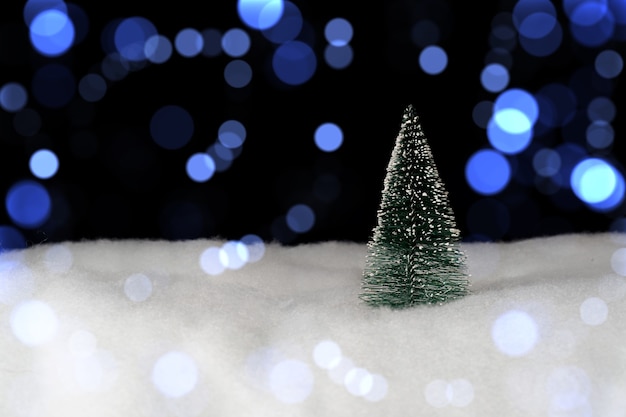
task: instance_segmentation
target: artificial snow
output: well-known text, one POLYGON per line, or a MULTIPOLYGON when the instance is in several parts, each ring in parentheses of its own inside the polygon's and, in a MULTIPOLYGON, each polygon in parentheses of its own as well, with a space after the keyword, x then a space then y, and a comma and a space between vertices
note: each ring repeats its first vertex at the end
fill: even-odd
POLYGON ((166 241, 93 241, 44 244, 0 255, 0 416, 219 416, 223 417, 282 416, 587 416, 626 417, 626 234, 601 233, 561 235, 507 243, 462 243, 471 276, 471 295, 437 306, 418 306, 400 310, 369 307, 358 298, 366 252, 365 243, 327 242, 289 246, 270 243, 252 245, 216 240, 166 241))

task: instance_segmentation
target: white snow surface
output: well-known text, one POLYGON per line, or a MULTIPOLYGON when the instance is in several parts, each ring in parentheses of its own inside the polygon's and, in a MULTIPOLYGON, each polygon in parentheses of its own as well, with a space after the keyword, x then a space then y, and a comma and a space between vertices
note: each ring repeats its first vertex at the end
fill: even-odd
POLYGON ((615 233, 554 235, 507 243, 463 243, 472 282, 471 295, 439 306, 418 306, 402 310, 369 307, 358 299, 366 252, 365 243, 333 241, 292 246, 267 243, 256 247, 257 259, 246 257, 245 247, 221 240, 161 241, 132 240, 49 243, 0 255, 0 416, 91 416, 218 416, 222 417, 295 416, 475 416, 485 417, 544 416, 626 417, 626 235, 615 233), (242 254, 237 264, 234 253, 242 254))

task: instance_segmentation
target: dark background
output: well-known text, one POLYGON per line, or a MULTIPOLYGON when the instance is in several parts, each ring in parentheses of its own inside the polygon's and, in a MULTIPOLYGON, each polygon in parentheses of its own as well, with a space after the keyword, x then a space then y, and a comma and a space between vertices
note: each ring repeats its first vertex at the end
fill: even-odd
MULTIPOLYGON (((77 79, 97 70, 104 57, 101 33, 113 19, 135 16, 146 17, 171 41, 182 28, 227 30, 234 27, 244 28, 252 38, 251 50, 243 57, 255 71, 250 85, 240 90, 227 86, 222 73, 230 56, 184 58, 174 51, 169 62, 134 70, 121 80, 109 82, 104 99, 90 104, 77 95, 64 108, 48 109, 29 96, 27 107, 38 112, 42 127, 26 138, 13 129, 14 114, 0 110, 0 196, 19 180, 34 179, 27 164, 32 153, 41 148, 53 149, 60 161, 58 174, 41 181, 52 196, 52 211, 48 220, 38 227, 26 228, 13 224, 4 206, 0 207, 0 225, 19 232, 24 245, 53 241, 105 238, 141 238, 188 239, 206 237, 237 239, 246 234, 293 244, 329 240, 366 241, 375 225, 383 178, 405 106, 411 103, 417 108, 465 240, 510 240, 561 233, 620 229, 624 205, 606 213, 589 208, 566 189, 550 195, 540 192, 529 178, 533 148, 509 158, 516 171, 509 185, 497 195, 483 196, 472 190, 465 177, 465 165, 473 152, 490 146, 484 130, 474 122, 472 112, 477 103, 498 96, 483 89, 479 77, 491 48, 490 39, 494 17, 511 12, 516 2, 389 1, 375 2, 294 0, 308 25, 305 36, 319 57, 316 73, 310 81, 300 86, 280 85, 267 72, 267 63, 274 48, 259 32, 245 27, 237 15, 236 0, 195 2, 86 2, 79 5, 88 17, 87 35, 63 56, 51 58, 41 56, 31 47, 22 13, 23 2, 3 1, 0 7, 0 85, 16 81, 29 88, 35 70, 54 61, 69 67, 77 79), (216 173, 208 182, 196 183, 187 178, 184 167, 188 157, 214 143, 219 125, 227 119, 241 120, 248 134, 240 155, 228 170, 216 173), (192 140, 180 150, 160 149, 149 136, 149 121, 155 110, 169 103, 183 107, 194 117, 195 131, 192 140), (354 60, 346 69, 332 69, 323 62, 324 25, 335 16, 347 19, 352 25, 354 60), (449 60, 445 71, 435 76, 424 73, 417 62, 421 47, 410 38, 413 25, 424 18, 436 22, 441 30, 437 44, 446 50, 449 60), (316 126, 329 121, 342 127, 345 141, 337 151, 328 154, 317 149, 312 138, 316 126), (284 215, 295 204, 308 204, 317 215, 313 228, 305 233, 292 233, 285 224, 284 215)), ((612 40, 598 48, 589 48, 573 43, 563 19, 564 38, 561 48, 550 57, 532 57, 517 45, 511 49, 510 86, 533 92, 550 81, 569 82, 572 74, 605 47, 624 52, 623 41, 612 40)), ((624 93, 619 77, 612 81, 613 99, 617 107, 614 144, 608 152, 619 171, 624 151, 620 98, 624 93)), ((566 137, 557 137, 549 145, 567 141, 566 137)), ((558 18, 566 19, 557 3, 558 18)))

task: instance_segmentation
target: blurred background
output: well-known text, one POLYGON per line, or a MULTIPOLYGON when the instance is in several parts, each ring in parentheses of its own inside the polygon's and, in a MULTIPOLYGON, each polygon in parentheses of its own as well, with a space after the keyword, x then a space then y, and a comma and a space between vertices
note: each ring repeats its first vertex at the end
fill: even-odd
POLYGON ((252 238, 292 244, 330 240, 367 241, 374 226, 386 168, 406 105, 416 106, 465 241, 506 241, 571 232, 626 230, 624 192, 625 133, 622 72, 626 37, 626 0, 599 0, 458 2, 439 0, 391 0, 373 4, 353 1, 257 0, 194 2, 74 2, 55 0, 2 1, 0 17, 0 251, 44 242, 104 238, 186 239, 217 237, 228 239, 252 238))

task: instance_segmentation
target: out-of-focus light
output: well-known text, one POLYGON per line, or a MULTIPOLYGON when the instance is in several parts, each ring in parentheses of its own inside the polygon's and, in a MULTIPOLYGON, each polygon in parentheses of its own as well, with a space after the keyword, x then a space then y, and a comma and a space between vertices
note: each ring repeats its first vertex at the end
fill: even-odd
MULTIPOLYGON (((101 70, 103 75, 108 79, 114 81, 118 81, 122 79, 127 76, 130 70, 127 62, 116 51, 107 55, 103 60, 101 66, 101 70)), ((144 54, 145 52, 145 46, 144 48, 144 54)))
POLYGON ((314 382, 314 377, 308 365, 301 361, 292 359, 288 359, 280 362, 273 367, 269 375, 269 383, 270 389, 276 398, 282 402, 289 404, 295 404, 304 401, 312 393, 314 382))
POLYGON ((338 69, 343 69, 350 65, 353 59, 353 51, 350 45, 346 45, 341 47, 336 47, 332 45, 327 45, 324 51, 324 58, 326 62, 331 68, 338 69))
POLYGON ((518 310, 509 310, 498 317, 493 324, 491 333, 493 341, 499 351, 508 356, 516 357, 525 355, 531 351, 539 340, 539 333, 537 324, 533 318, 526 312, 518 310))
POLYGON ((172 150, 181 148, 187 144, 193 135, 195 129, 193 120, 190 114, 182 107, 175 105, 166 105, 157 110, 152 117, 150 123, 150 131, 153 139, 161 148, 172 150))
POLYGON ((248 257, 247 262, 252 263, 257 262, 261 260, 265 253, 265 244, 262 239, 258 236, 254 234, 247 234, 240 239, 241 243, 242 243, 247 247, 248 257))
POLYGON ((233 60, 226 65, 224 69, 224 78, 227 84, 234 88, 242 88, 248 85, 251 81, 253 72, 251 67, 246 61, 240 60, 233 60))
POLYGON ((177 51, 180 55, 188 58, 197 56, 202 50, 204 41, 202 35, 196 29, 190 28, 185 28, 178 32, 175 38, 174 44, 177 51))
POLYGON ((487 149, 483 149, 478 151, 471 156, 468 161, 465 168, 465 176, 467 181, 473 190, 478 193, 484 195, 493 195, 503 190, 509 182, 511 174, 511 170, 509 162, 503 155, 496 151, 487 149))
POLYGON ((512 88, 501 93, 496 99, 494 105, 494 112, 496 113, 505 110, 512 109, 516 109, 525 115, 531 125, 534 125, 538 116, 539 110, 537 102, 534 96, 525 90, 518 88, 512 88))
MULTIPOLYGON (((24 237, 20 231, 14 227, 4 225, 0 225, 0 253, 10 250, 17 249, 22 249, 26 247, 26 241, 24 237)), ((1 293, 4 291, 0 290, 0 299, 2 299, 1 293)))
POLYGON ((151 21, 143 17, 133 16, 122 20, 116 27, 114 33, 114 44, 117 51, 123 58, 132 61, 142 61, 146 59, 145 50, 145 45, 148 39, 157 34, 157 30, 151 21))
POLYGON ((231 57, 237 58, 242 56, 246 54, 249 50, 251 42, 248 34, 244 30, 237 28, 233 28, 224 33, 221 43, 222 48, 225 53, 231 57))
POLYGON ((124 293, 131 301, 136 302, 141 302, 147 300, 151 296, 153 288, 152 282, 148 276, 144 274, 140 273, 136 273, 131 275, 125 280, 124 287, 124 293))
POLYGON ((593 148, 599 150, 609 148, 613 144, 615 133, 613 128, 610 123, 602 120, 591 122, 586 131, 586 142, 593 148))
POLYGON ((561 159, 559 153, 551 149, 543 148, 535 153, 532 160, 533 166, 538 175, 545 177, 550 177, 557 174, 559 172, 561 165, 561 159))
POLYGON ((520 44, 525 51, 534 56, 545 57, 555 52, 561 44, 563 32, 561 27, 557 19, 557 14, 554 6, 550 1, 544 0, 518 0, 514 8, 512 15, 514 23, 519 35, 520 44))
POLYGON ((576 41, 582 45, 589 47, 597 47, 602 45, 612 38, 615 30, 615 18, 609 7, 607 7, 606 1, 599 1, 563 0, 563 7, 570 22, 570 31, 576 41))
POLYGON ((303 204, 296 204, 289 209, 286 217, 286 221, 288 226, 293 232, 300 233, 305 233, 312 229, 315 223, 315 214, 313 210, 307 205, 303 204))
POLYGON ((41 117, 38 112, 32 109, 26 108, 15 114, 13 122, 14 128, 17 133, 23 136, 27 137, 31 137, 38 133, 41 127, 42 122, 41 117))
POLYGON ((92 102, 97 102, 103 98, 107 90, 107 86, 106 82, 103 77, 98 74, 86 74, 79 82, 78 87, 78 91, 80 95, 85 101, 92 102))
POLYGON ((551 31, 546 36, 539 38, 531 38, 520 35, 519 40, 520 45, 528 54, 538 57, 545 57, 551 55, 557 51, 561 45, 563 40, 563 30, 560 24, 556 21, 551 31))
POLYGON ((579 199, 599 211, 607 211, 614 208, 623 201, 625 189, 623 176, 610 163, 598 158, 586 158, 578 163, 572 171, 570 179, 571 188, 579 199))
POLYGON ((48 179, 55 175, 59 167, 59 161, 55 153, 48 149, 40 149, 31 155, 29 162, 29 167, 34 176, 41 179, 48 179))
POLYGON ((238 14, 243 23, 254 29, 261 30, 267 29, 278 23, 282 16, 284 8, 284 0, 238 0, 237 7, 238 14))
POLYGON ((480 80, 483 87, 486 90, 490 92, 499 92, 506 88, 509 82, 510 78, 507 68, 500 64, 488 64, 482 71, 480 76, 480 80))
POLYGON ((423 49, 420 54, 418 59, 421 69, 426 73, 432 75, 437 75, 441 73, 446 69, 448 62, 448 56, 444 49, 438 46, 432 45, 423 49))
POLYGON ((151 62, 156 64, 160 64, 165 62, 169 60, 172 54, 173 49, 172 44, 168 38, 162 35, 156 34, 149 37, 146 41, 144 48, 144 53, 147 59, 151 62))
POLYGON ((300 85, 310 80, 316 71, 317 65, 317 60, 314 52, 310 46, 303 42, 299 41, 287 41, 278 47, 275 51, 272 60, 272 68, 278 79, 288 85, 300 85))
POLYGON ((589 325, 593 326, 597 326, 603 324, 607 319, 609 310, 607 305, 605 301, 600 298, 596 297, 589 297, 581 304, 580 309, 580 316, 583 322, 589 325))
POLYGON ((317 343, 313 351, 313 357, 314 361, 318 367, 329 370, 337 366, 342 358, 342 353, 341 349, 337 344, 337 343, 331 340, 324 340, 318 343, 317 343))
POLYGON ((13 333, 19 341, 28 346, 39 346, 49 341, 56 335, 59 325, 58 319, 54 310, 45 302, 38 300, 29 300, 21 303, 14 307, 11 313, 10 323, 13 333))
POLYGON ((491 119, 487 127, 487 133, 490 143, 497 149, 508 154, 514 154, 520 152, 526 148, 532 139, 533 128, 538 116, 538 105, 534 97, 524 90, 515 88, 504 91, 496 99, 494 105, 494 111, 491 119))
POLYGON ((247 133, 245 128, 243 124, 236 120, 227 120, 221 124, 218 130, 218 138, 221 144, 226 147, 230 149, 234 149, 238 148, 242 146, 246 138, 247 133))
POLYGON ((493 102, 485 100, 476 104, 473 109, 472 114, 472 118, 475 124, 481 128, 486 129, 493 113, 493 102))
POLYGON ((301 31, 303 26, 303 21, 302 14, 297 6, 289 1, 285 1, 283 14, 278 23, 262 32, 267 39, 276 44, 283 43, 287 41, 291 41, 297 38, 301 31))
POLYGON ((604 78, 611 79, 616 77, 620 75, 623 69, 624 63, 621 55, 617 52, 611 49, 607 49, 599 53, 596 57, 594 63, 594 67, 596 71, 600 76, 604 78))
POLYGON ((32 92, 37 101, 42 105, 49 108, 61 108, 68 104, 74 96, 76 89, 76 82, 74 77, 70 70, 65 66, 60 64, 46 64, 38 69, 34 75, 32 81, 32 92))
POLYGON ((26 25, 30 26, 32 22, 37 16, 46 11, 56 11, 67 14, 68 12, 68 6, 65 2, 65 0, 26 0, 23 10, 23 15, 26 25))
POLYGON ((220 249, 219 255, 220 261, 224 266, 226 268, 236 270, 241 268, 245 265, 249 258, 247 246, 243 243, 239 241, 229 241, 224 243, 220 249))
POLYGON ((158 359, 153 368, 152 373, 152 381, 155 386, 164 396, 172 398, 179 398, 184 396, 193 390, 196 386, 198 381, 199 373, 196 363, 189 355, 183 352, 173 351, 165 354, 158 359))
POLYGON ((324 123, 317 127, 314 133, 314 139, 315 143, 319 149, 325 152, 332 152, 338 149, 343 144, 343 133, 340 127, 333 123, 324 123))
POLYGON ((611 122, 615 117, 616 113, 616 109, 615 105, 611 99, 607 97, 595 97, 588 105, 587 110, 587 114, 588 118, 592 121, 599 121, 611 122))
POLYGON ((220 254, 221 250, 219 247, 209 247, 201 253, 199 261, 201 269, 206 273, 213 276, 218 275, 224 272, 226 268, 222 262, 220 258, 220 254))
POLYGON ((38 14, 32 21, 29 26, 30 32, 30 41, 34 48, 41 54, 48 57, 55 57, 64 54, 73 44, 75 37, 75 32, 74 25, 67 13, 54 9, 48 9, 38 14))
POLYGON ((8 112, 16 112, 22 110, 25 106, 28 99, 28 95, 26 90, 20 83, 14 82, 10 82, 3 85, 0 89, 0 105, 2 109, 8 112))
POLYGON ((5 205, 8 213, 13 222, 17 225, 24 228, 35 228, 40 226, 47 221, 50 215, 51 207, 51 199, 49 194, 45 187, 34 181, 28 180, 24 180, 15 184, 8 190, 5 200, 5 205))
POLYGON ((343 18, 334 18, 329 21, 325 26, 324 31, 324 35, 327 41, 332 45, 336 47, 341 47, 349 44, 352 38, 353 34, 353 28, 349 21, 343 18))
POLYGON ((371 374, 364 368, 358 367, 354 367, 346 373, 344 380, 344 384, 346 388, 352 395, 357 396, 364 396, 369 393, 373 386, 373 378, 371 374))
POLYGON ((215 163, 209 155, 205 153, 195 153, 188 158, 186 165, 186 171, 189 178, 196 182, 206 182, 215 174, 215 163))

